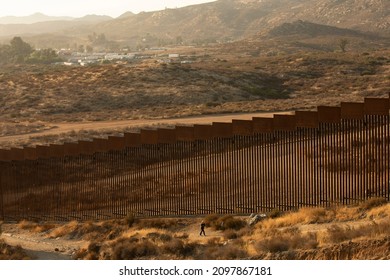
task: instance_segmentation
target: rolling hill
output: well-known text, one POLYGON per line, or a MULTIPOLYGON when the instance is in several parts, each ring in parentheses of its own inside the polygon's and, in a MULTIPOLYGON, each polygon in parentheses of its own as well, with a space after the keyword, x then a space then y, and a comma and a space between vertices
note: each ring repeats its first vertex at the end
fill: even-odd
POLYGON ((333 26, 338 28, 377 33, 386 36, 390 36, 390 1, 378 0, 321 0, 317 1, 301 0, 220 0, 215 2, 153 12, 143 12, 136 14, 128 12, 115 19, 100 18, 101 22, 81 21, 77 20, 45 22, 21 25, 0 25, 0 37, 6 36, 51 33, 66 35, 72 34, 73 37, 86 40, 87 36, 94 32, 99 34, 105 33, 109 40, 119 41, 123 44, 134 45, 141 42, 147 45, 204 42, 216 42, 237 40, 258 34, 265 34, 270 30, 287 22, 294 22, 298 20, 307 21, 317 24, 333 26))

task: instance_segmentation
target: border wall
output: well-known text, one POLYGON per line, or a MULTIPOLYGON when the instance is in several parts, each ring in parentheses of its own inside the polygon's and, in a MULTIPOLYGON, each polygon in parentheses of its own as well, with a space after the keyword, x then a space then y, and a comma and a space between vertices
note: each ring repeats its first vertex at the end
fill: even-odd
POLYGON ((389 201, 390 177, 389 170, 390 150, 389 99, 379 98, 366 98, 363 103, 342 103, 337 107, 319 106, 316 111, 297 111, 291 115, 276 115, 272 118, 254 118, 250 120, 233 120, 229 123, 214 123, 210 125, 178 126, 173 129, 142 130, 138 133, 125 133, 123 137, 111 137, 58 145, 28 147, 21 149, 0 150, 0 219, 10 221, 24 219, 47 220, 71 220, 106 219, 123 217, 131 213, 137 216, 162 216, 220 214, 238 214, 266 212, 276 209, 283 211, 297 209, 301 207, 323 207, 354 204, 372 197, 384 197, 389 201))

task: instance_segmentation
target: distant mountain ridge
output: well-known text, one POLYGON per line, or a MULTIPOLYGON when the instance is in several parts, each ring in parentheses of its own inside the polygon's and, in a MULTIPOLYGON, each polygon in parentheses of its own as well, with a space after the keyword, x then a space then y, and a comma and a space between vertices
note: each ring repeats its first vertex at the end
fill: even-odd
POLYGON ((390 1, 386 0, 319 0, 315 1, 309 0, 220 0, 215 2, 190 6, 178 9, 171 9, 128 16, 123 16, 116 19, 98 24, 95 28, 100 31, 106 33, 115 38, 142 36, 148 34, 170 38, 181 37, 191 39, 214 37, 219 39, 226 38, 238 39, 261 32, 267 32, 271 29, 284 23, 300 20, 347 29, 366 31, 390 35, 390 1))
POLYGON ((34 13, 34 14, 27 16, 18 17, 16 16, 10 16, 0 17, 0 24, 10 25, 13 24, 19 24, 17 25, 24 24, 32 24, 44 22, 63 21, 74 21, 72 20, 81 21, 87 21, 96 23, 107 20, 111 20, 114 18, 104 15, 87 15, 83 17, 79 18, 70 17, 66 16, 60 17, 52 16, 48 16, 44 14, 40 13, 34 13))
MULTIPOLYGON (((0 36, 4 36, 36 34, 50 34, 54 36, 70 36, 86 41, 90 33, 105 34, 108 40, 119 41, 130 46, 139 44, 152 45, 162 44, 166 42, 229 41, 242 39, 259 34, 267 34, 271 30, 287 22, 295 22, 299 21, 322 25, 332 26, 341 29, 351 29, 357 31, 377 33, 390 38, 390 0, 248 0, 220 0, 214 2, 152 12, 142 12, 138 14, 127 12, 112 20, 106 17, 97 18, 97 21, 82 21, 78 20, 64 21, 41 22, 34 25, 0 25, 0 36)), ((328 33, 339 32, 335 29, 328 29, 328 33)))
POLYGON ((16 16, 10 16, 0 17, 0 24, 32 24, 40 22, 59 21, 65 21, 72 20, 75 18, 63 16, 65 17, 58 17, 48 16, 44 14, 40 13, 34 13, 34 14, 27 16, 18 17, 16 16))

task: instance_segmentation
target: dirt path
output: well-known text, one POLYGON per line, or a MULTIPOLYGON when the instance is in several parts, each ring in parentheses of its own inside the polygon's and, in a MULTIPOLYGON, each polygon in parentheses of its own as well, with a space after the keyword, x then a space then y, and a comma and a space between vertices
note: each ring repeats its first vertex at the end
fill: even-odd
POLYGON ((13 224, 3 224, 1 237, 8 245, 15 246, 21 246, 32 259, 41 260, 71 260, 73 255, 79 248, 83 247, 86 243, 85 241, 77 240, 71 240, 56 238, 47 238, 44 233, 33 233, 21 230, 17 228, 17 225, 13 224))
POLYGON ((31 137, 55 135, 72 132, 72 131, 89 130, 116 129, 131 127, 160 126, 167 125, 174 125, 178 124, 182 125, 201 124, 210 124, 213 122, 231 122, 233 119, 250 120, 254 117, 271 117, 275 114, 290 114, 290 112, 276 112, 272 113, 256 113, 213 115, 209 115, 193 117, 164 119, 149 119, 131 120, 109 121, 88 122, 76 123, 47 123, 46 126, 52 128, 44 131, 38 132, 6 136, 0 136, 0 143, 5 142, 28 139, 31 137))

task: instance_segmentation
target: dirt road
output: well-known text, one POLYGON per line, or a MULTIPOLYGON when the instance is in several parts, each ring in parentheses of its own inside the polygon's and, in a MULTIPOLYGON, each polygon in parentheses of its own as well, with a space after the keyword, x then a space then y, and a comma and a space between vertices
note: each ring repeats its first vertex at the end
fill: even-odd
POLYGON ((71 260, 74 253, 80 248, 84 246, 87 242, 82 240, 73 240, 49 238, 43 233, 33 233, 19 229, 16 224, 3 224, 2 228, 3 232, 0 237, 5 241, 5 243, 12 246, 21 246, 32 259, 41 260, 71 260))
POLYGON ((38 132, 15 135, 4 136, 0 136, 0 147, 2 142, 9 142, 17 140, 26 140, 30 137, 57 135, 67 133, 74 131, 75 132, 83 130, 93 130, 116 129, 122 129, 132 127, 136 128, 139 127, 155 126, 174 125, 208 124, 215 122, 230 122, 234 119, 249 120, 253 117, 271 117, 275 114, 291 114, 291 112, 272 112, 268 113, 256 113, 212 115, 197 116, 193 117, 162 119, 147 119, 131 120, 109 121, 88 122, 76 123, 47 123, 46 126, 52 128, 50 129, 38 132))

